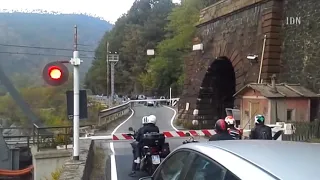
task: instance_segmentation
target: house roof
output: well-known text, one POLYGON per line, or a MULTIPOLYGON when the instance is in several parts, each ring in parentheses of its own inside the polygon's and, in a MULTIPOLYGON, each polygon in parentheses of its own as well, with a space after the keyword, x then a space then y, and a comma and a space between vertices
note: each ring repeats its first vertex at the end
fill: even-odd
POLYGON ((277 91, 274 91, 272 86, 269 84, 263 83, 259 84, 255 83, 250 83, 242 88, 237 92, 234 95, 234 97, 242 94, 243 93, 249 88, 253 89, 260 92, 262 96, 269 98, 275 98, 294 97, 304 97, 311 98, 320 97, 319 95, 313 92, 298 84, 287 84, 283 83, 279 84, 276 84, 276 87, 277 91))

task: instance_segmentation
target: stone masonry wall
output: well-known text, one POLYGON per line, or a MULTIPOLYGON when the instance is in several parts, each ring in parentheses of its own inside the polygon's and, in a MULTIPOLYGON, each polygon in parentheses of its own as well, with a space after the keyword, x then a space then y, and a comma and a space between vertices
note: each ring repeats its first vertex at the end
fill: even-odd
MULTIPOLYGON (((194 52, 192 56, 186 60, 186 73, 185 91, 183 96, 180 101, 179 108, 185 108, 185 103, 190 102, 190 107, 188 111, 181 109, 179 118, 186 120, 193 120, 192 112, 197 106, 197 99, 201 84, 209 66, 214 61, 216 57, 225 56, 231 60, 235 70, 236 76, 236 90, 248 83, 257 81, 259 70, 259 63, 250 63, 246 57, 250 54, 258 55, 260 60, 264 34, 266 34, 267 38, 262 73, 262 79, 268 79, 274 73, 279 73, 281 39, 279 39, 279 33, 281 29, 280 18, 281 20, 282 6, 281 1, 273 0, 268 1, 264 0, 222 0, 202 10, 198 27, 198 37, 204 45, 204 52, 194 52)), ((212 120, 212 116, 202 117, 203 120, 212 120)))
POLYGON ((320 89, 320 0, 285 0, 281 35, 283 39, 282 48, 282 54, 281 59, 282 63, 281 80, 290 82, 291 83, 299 83, 316 92, 316 93, 320 93, 319 89, 320 89))

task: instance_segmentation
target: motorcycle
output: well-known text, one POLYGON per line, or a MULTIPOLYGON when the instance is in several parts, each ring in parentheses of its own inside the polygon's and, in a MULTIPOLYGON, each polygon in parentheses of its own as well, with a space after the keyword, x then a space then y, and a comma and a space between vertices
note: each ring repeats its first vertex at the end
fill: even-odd
MULTIPOLYGON (((164 134, 160 133, 149 133, 145 134, 142 140, 142 148, 140 157, 142 157, 141 160, 140 165, 139 167, 140 171, 144 171, 148 173, 150 175, 154 174, 153 173, 161 163, 161 158, 165 158, 170 152, 169 144, 165 142, 165 138, 164 134)), ((134 131, 130 126, 129 131, 133 131, 133 134, 126 134, 133 137, 134 139, 136 136, 136 131, 134 131)))

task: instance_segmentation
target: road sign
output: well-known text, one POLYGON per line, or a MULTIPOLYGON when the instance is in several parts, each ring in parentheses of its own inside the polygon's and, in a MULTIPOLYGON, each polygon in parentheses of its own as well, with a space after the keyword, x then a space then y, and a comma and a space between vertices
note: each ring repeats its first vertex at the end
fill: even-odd
MULTIPOLYGON (((86 90, 80 90, 79 107, 79 118, 82 119, 86 119, 88 118, 87 103, 87 97, 86 90)), ((74 96, 73 92, 75 91, 68 91, 66 92, 67 100, 67 111, 68 119, 73 119, 74 111, 74 96)))
POLYGON ((63 84, 67 81, 69 76, 69 72, 67 68, 63 63, 59 62, 50 62, 44 67, 43 72, 43 78, 46 82, 48 84, 52 86, 59 86, 63 84))

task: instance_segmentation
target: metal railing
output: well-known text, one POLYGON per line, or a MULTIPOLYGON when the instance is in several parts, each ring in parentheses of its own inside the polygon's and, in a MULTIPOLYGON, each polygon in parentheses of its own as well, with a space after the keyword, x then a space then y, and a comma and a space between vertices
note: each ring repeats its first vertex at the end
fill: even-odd
MULTIPOLYGON (((32 140, 33 144, 36 144, 37 151, 39 151, 42 149, 52 149, 52 148, 56 149, 57 147, 58 146, 63 145, 67 150, 69 144, 72 144, 73 140, 73 126, 58 126, 44 127, 40 127, 35 124, 33 124, 33 136, 32 140)), ((93 125, 85 125, 83 126, 79 126, 82 127, 93 127, 93 125)))

